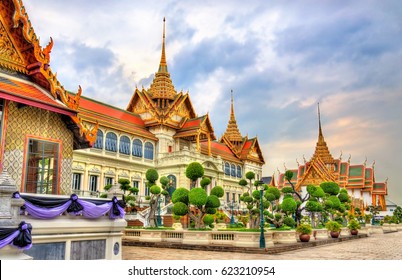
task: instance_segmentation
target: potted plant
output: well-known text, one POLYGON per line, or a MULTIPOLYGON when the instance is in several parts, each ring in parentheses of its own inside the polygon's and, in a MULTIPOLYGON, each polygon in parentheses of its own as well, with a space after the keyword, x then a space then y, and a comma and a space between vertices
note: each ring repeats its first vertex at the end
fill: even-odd
POLYGON ((362 228, 361 227, 358 221, 354 219, 351 219, 348 224, 348 226, 347 226, 350 230, 351 235, 357 235, 358 233, 358 229, 362 228))
POLYGON ((310 240, 310 236, 312 232, 312 226, 309 224, 301 224, 296 227, 296 232, 299 233, 299 237, 301 242, 307 242, 310 240))
POLYGON ((326 229, 329 231, 332 238, 337 238, 339 237, 342 225, 335 221, 328 221, 325 225, 326 229))

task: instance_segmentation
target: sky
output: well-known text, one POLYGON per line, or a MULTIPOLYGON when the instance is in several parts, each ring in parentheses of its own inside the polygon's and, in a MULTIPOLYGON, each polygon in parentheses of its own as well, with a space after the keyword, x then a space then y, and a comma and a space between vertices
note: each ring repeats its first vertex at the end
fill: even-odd
POLYGON ((53 37, 54 43, 51 55, 51 68, 66 89, 76 92, 80 84, 85 96, 125 109, 136 87, 147 89, 160 62, 163 22, 166 17, 166 52, 168 68, 177 91, 189 92, 195 111, 200 116, 208 113, 218 139, 226 129, 230 112, 230 93, 233 89, 235 114, 240 132, 250 138, 257 135, 266 163, 263 168, 263 177, 297 167, 298 162, 303 163, 303 157, 309 160, 314 152, 318 136, 317 102, 320 106, 323 133, 332 156, 347 161, 350 156, 351 164, 375 164, 375 178, 378 183, 388 179, 388 199, 402 205, 402 25, 402 11, 399 0, 373 1, 369 0, 345 1, 314 0, 290 1, 253 0, 213 1, 175 1, 99 0, 95 1, 23 0, 36 34, 44 47, 53 37))

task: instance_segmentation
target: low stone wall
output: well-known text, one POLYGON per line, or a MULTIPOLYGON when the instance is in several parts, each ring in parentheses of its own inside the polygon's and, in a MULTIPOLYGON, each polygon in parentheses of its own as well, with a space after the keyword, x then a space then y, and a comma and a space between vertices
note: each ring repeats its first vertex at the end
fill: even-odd
MULTIPOLYGON (((126 229, 124 233, 124 239, 127 240, 143 242, 156 242, 177 243, 191 245, 220 245, 242 247, 259 248, 260 233, 256 232, 223 231, 207 231, 185 230, 156 230, 134 229, 126 229)), ((273 234, 270 230, 264 233, 266 247, 272 246, 274 245, 273 234)))

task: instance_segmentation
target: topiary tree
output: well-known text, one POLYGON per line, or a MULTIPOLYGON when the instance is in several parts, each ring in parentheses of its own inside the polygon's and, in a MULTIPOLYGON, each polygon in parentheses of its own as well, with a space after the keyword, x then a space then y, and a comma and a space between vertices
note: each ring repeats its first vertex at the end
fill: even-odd
POLYGON ((148 225, 151 227, 158 227, 158 223, 156 215, 157 207, 161 192, 162 191, 160 187, 156 185, 156 181, 158 180, 159 176, 158 172, 154 169, 148 169, 146 172, 146 178, 147 180, 146 184, 151 194, 149 198, 150 199, 150 203, 148 219, 148 225))
MULTIPOLYGON (((252 180, 256 179, 255 178, 255 173, 251 171, 248 171, 245 175, 246 177, 249 181, 249 192, 251 192, 252 186, 252 180)), ((256 190, 258 187, 257 185, 256 190)))
MULTIPOLYGON (((201 228, 204 221, 204 225, 210 225, 210 218, 206 218, 207 224, 204 220, 204 217, 209 214, 211 215, 216 213, 216 209, 220 207, 220 202, 219 198, 224 196, 224 192, 223 188, 219 186, 212 188, 209 196, 204 189, 199 187, 194 187, 190 190, 183 188, 177 188, 172 195, 172 201, 174 205, 172 210, 175 215, 182 216, 188 214, 194 224, 195 228, 201 228), (175 207, 177 203, 179 206, 175 207), (183 205, 185 205, 185 210, 183 205)), ((203 176, 204 170, 201 164, 197 163, 190 163, 186 170, 186 176, 192 181, 191 185, 194 186, 197 179, 203 176)), ((205 187, 207 182, 205 179, 201 186, 205 187)))
POLYGON ((187 167, 185 172, 187 179, 188 177, 191 181, 191 188, 195 187, 196 181, 204 175, 204 169, 202 165, 200 163, 196 162, 191 162, 187 167))
MULTIPOLYGON (((292 186, 290 187, 283 187, 282 192, 290 194, 292 194, 298 202, 297 204, 296 202, 295 217, 296 224, 299 225, 302 217, 302 213, 305 208, 305 204, 304 203, 309 200, 310 196, 308 189, 306 194, 303 198, 300 190, 297 191, 294 185, 291 181, 293 177, 294 173, 290 170, 285 171, 285 180, 292 186)), ((310 192, 314 190, 310 188, 310 192)))
POLYGON ((162 176, 159 180, 160 183, 162 187, 161 195, 165 196, 165 206, 167 201, 168 201, 169 193, 167 190, 168 188, 169 180, 166 176, 162 176))

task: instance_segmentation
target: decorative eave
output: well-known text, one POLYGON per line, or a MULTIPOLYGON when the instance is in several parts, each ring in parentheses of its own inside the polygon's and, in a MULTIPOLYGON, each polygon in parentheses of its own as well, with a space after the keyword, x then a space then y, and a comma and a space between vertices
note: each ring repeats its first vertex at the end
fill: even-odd
MULTIPOLYGON (((58 99, 71 110, 77 111, 79 104, 79 99, 82 91, 80 86, 78 92, 73 98, 69 96, 67 92, 57 79, 57 77, 51 70, 49 65, 50 61, 50 53, 53 46, 53 41, 51 37, 49 44, 44 48, 40 47, 39 39, 35 33, 25 9, 21 0, 7 0, 1 1, 8 20, 4 19, 4 24, 10 24, 10 26, 3 26, 7 35, 11 34, 8 39, 14 36, 22 36, 20 42, 25 41, 24 55, 19 49, 17 53, 21 54, 21 63, 18 67, 10 63, 8 64, 3 62, 1 66, 13 71, 17 71, 30 77, 34 83, 47 90, 52 95, 54 99, 58 99)), ((70 116, 69 119, 64 117, 63 118, 67 125, 73 132, 79 145, 74 145, 75 148, 92 146, 96 138, 97 126, 89 128, 84 125, 77 116, 70 116)), ((16 45, 12 45, 17 49, 16 45)), ((3 25, 3 21, 0 23, 3 25)))
MULTIPOLYGON (((307 168, 303 175, 301 179, 298 180, 296 186, 295 185, 296 190, 300 190, 301 186, 303 186, 305 182, 308 178, 310 174, 314 169, 316 173, 322 181, 327 181, 336 182, 336 178, 331 173, 326 166, 326 165, 323 160, 322 160, 318 157, 309 162, 308 164, 307 162, 307 168)), ((312 179, 316 179, 318 178, 314 178, 312 179)))

